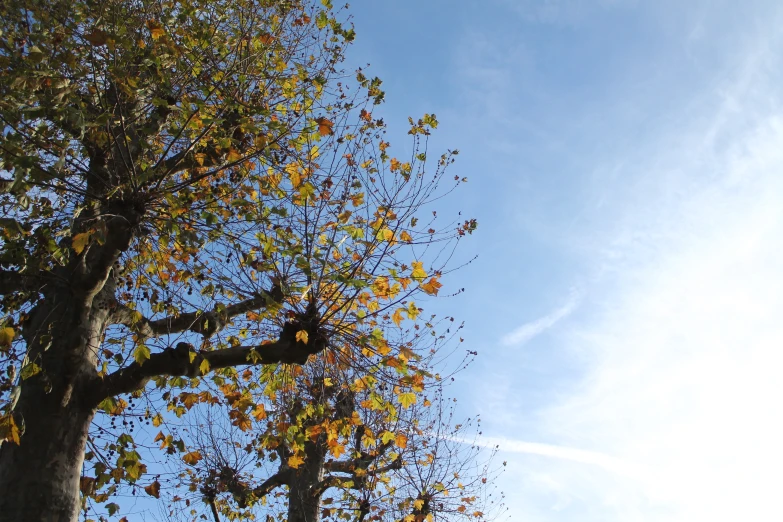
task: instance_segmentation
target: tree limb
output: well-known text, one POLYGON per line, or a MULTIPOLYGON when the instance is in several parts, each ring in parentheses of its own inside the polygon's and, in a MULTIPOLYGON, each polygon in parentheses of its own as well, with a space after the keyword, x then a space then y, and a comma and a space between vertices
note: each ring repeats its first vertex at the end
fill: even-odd
POLYGON ((41 286, 41 276, 37 275, 23 274, 13 270, 0 269, 0 295, 8 295, 15 292, 35 290, 41 286))
POLYGON ((112 315, 112 323, 117 324, 122 324, 146 338, 155 337, 188 331, 200 334, 208 338, 224 328, 231 318, 245 313, 263 308, 282 301, 283 295, 281 285, 277 284, 269 291, 265 291, 251 298, 232 305, 217 307, 208 312, 195 312, 187 313, 156 320, 151 320, 142 316, 136 311, 124 305, 118 305, 112 315))
POLYGON ((195 377, 202 374, 202 365, 205 361, 211 369, 215 369, 247 365, 286 364, 305 364, 309 356, 323 351, 328 345, 319 331, 308 332, 308 343, 297 341, 296 334, 303 326, 297 323, 288 322, 283 328, 278 341, 252 346, 242 346, 195 353, 191 344, 180 342, 173 348, 168 348, 158 353, 153 354, 141 364, 137 362, 116 371, 102 379, 97 377, 97 388, 89 398, 97 404, 105 398, 142 389, 151 378, 159 376, 180 376, 195 377))
POLYGON ((281 470, 265 480, 262 484, 252 489, 252 494, 258 499, 259 499, 265 496, 274 489, 280 486, 288 484, 290 481, 290 469, 281 470))
POLYGON ((209 506, 210 504, 211 511, 215 522, 220 522, 220 518, 217 509, 214 498, 209 498, 207 499, 209 506))
POLYGON ((331 472, 348 474, 348 477, 342 477, 334 475, 327 475, 316 487, 317 494, 321 494, 331 487, 334 487, 344 482, 351 482, 351 489, 362 491, 366 484, 366 477, 379 475, 389 471, 401 469, 402 465, 402 460, 401 456, 397 456, 392 462, 384 466, 370 470, 368 468, 375 461, 384 455, 391 446, 391 442, 387 442, 378 447, 377 453, 373 454, 365 452, 362 452, 360 456, 354 459, 346 461, 334 461, 324 463, 324 469, 331 472), (361 470, 363 473, 357 473, 361 470))

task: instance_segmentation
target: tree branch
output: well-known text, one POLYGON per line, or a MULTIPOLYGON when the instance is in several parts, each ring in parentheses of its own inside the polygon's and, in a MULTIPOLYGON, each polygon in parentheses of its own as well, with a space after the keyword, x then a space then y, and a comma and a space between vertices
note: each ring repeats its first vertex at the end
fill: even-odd
POLYGON ((288 484, 290 481, 290 469, 281 470, 265 480, 262 484, 251 490, 253 495, 258 499, 259 499, 265 496, 274 489, 280 486, 288 484))
POLYGON ((242 346, 195 353, 193 346, 180 341, 176 346, 151 355, 149 359, 140 364, 136 362, 103 378, 97 378, 97 388, 90 398, 98 404, 105 398, 131 392, 143 388, 150 379, 157 376, 180 376, 195 377, 202 374, 202 365, 205 361, 210 369, 215 369, 247 365, 286 364, 305 364, 309 356, 323 351, 327 345, 325 338, 318 330, 316 326, 304 325, 298 322, 288 322, 284 326, 278 341, 252 346, 242 346), (313 330, 308 332, 308 343, 297 341, 296 333, 302 329, 313 330))
POLYGON ((207 499, 209 506, 210 504, 211 511, 215 522, 220 522, 220 518, 217 509, 214 498, 209 498, 207 499))
POLYGON ((130 205, 119 202, 116 209, 108 209, 108 213, 113 214, 106 224, 106 238, 105 243, 101 245, 96 243, 89 245, 76 261, 83 275, 81 283, 85 294, 94 296, 104 285, 114 264, 121 254, 127 250, 133 238, 133 229, 141 220, 141 213, 130 205))
POLYGON ((11 270, 0 269, 0 296, 9 295, 15 292, 36 290, 40 287, 42 282, 40 275, 21 274, 17 271, 11 270))
POLYGON ((360 456, 354 459, 346 461, 334 461, 324 463, 324 470, 332 472, 349 474, 349 477, 341 477, 333 475, 326 476, 316 487, 316 491, 322 495, 328 488, 336 486, 344 482, 351 482, 351 489, 358 490, 362 490, 366 484, 366 477, 378 475, 385 473, 389 471, 401 469, 402 465, 402 460, 401 456, 397 456, 392 462, 384 466, 370 470, 367 470, 371 464, 385 454, 392 444, 389 442, 378 447, 377 453, 373 454, 365 452, 362 452, 360 456), (356 472, 360 470, 364 472, 360 474, 356 472))
POLYGON ((215 307, 212 311, 187 313, 156 320, 151 320, 142 316, 136 311, 122 305, 117 306, 112 316, 112 323, 117 324, 123 324, 133 331, 147 338, 189 331, 200 334, 208 338, 224 328, 233 317, 281 302, 283 298, 283 293, 280 285, 276 283, 270 291, 265 291, 251 298, 232 305, 215 307))

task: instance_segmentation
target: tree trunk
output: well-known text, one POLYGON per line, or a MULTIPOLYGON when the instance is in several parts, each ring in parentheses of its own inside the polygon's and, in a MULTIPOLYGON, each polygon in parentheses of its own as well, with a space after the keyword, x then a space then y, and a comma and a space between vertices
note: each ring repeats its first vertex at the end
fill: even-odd
POLYGON ((309 440, 305 445, 305 461, 295 472, 289 483, 288 522, 320 522, 319 510, 322 493, 319 488, 322 479, 326 450, 325 436, 321 435, 319 441, 314 443, 309 440))
POLYGON ((0 450, 0 522, 39 522, 73 522, 77 520, 80 506, 79 481, 81 473, 88 431, 94 410, 83 406, 77 401, 72 401, 64 407, 54 393, 45 393, 43 387, 39 386, 24 394, 16 410, 22 414, 25 424, 25 431, 19 446, 6 442, 0 450))
POLYGON ((77 522, 80 506, 79 485, 89 428, 99 400, 89 392, 97 381, 96 356, 109 313, 104 297, 114 292, 111 283, 94 299, 82 299, 68 288, 54 289, 31 313, 22 331, 28 347, 28 360, 41 368, 40 372, 21 382, 21 393, 13 414, 24 426, 19 445, 7 441, 0 448, 0 522, 77 522))

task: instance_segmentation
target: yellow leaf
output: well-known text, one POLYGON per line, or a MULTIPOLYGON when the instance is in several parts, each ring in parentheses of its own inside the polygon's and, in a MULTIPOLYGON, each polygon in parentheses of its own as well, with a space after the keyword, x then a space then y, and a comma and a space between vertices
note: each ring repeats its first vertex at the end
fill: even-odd
POLYGON ((11 344, 15 336, 15 332, 13 328, 9 327, 0 328, 0 347, 10 347, 11 344))
POLYGON ((338 214, 337 218, 340 222, 341 223, 346 223, 352 214, 351 210, 346 210, 338 214))
POLYGON ((389 354, 391 351, 391 349, 388 344, 384 342, 378 346, 377 351, 381 356, 385 356, 389 354))
POLYGON ((184 462, 190 465, 194 465, 202 460, 202 456, 198 450, 195 450, 184 455, 182 458, 184 462))
POLYGON ((18 445, 20 444, 20 431, 14 420, 13 416, 9 413, 0 417, 0 441, 7 441, 12 442, 18 445))
POLYGON ((72 237, 72 246, 77 255, 81 254, 87 245, 91 236, 93 232, 92 230, 87 232, 79 233, 72 237))
POLYGON ((292 468, 297 469, 300 465, 304 463, 304 459, 300 456, 296 454, 288 458, 288 466, 292 468))
POLYGON ((414 501, 414 508, 419 511, 423 509, 424 505, 424 500, 422 499, 418 499, 414 501))
POLYGON ((428 294, 433 295, 437 295, 439 290, 442 286, 442 284, 438 282, 436 278, 432 277, 428 282, 421 284, 421 288, 428 294))
POLYGON ((427 277, 428 274, 426 272, 423 268, 423 262, 413 261, 412 264, 413 269, 411 274, 413 279, 418 280, 422 280, 427 277))
POLYGON ((204 375, 209 372, 210 368, 210 364, 208 360, 204 358, 201 362, 199 367, 201 375, 204 375))
POLYGON ((163 422, 163 418, 161 414, 157 413, 152 419, 152 423, 155 427, 159 427, 163 422))
POLYGON ((150 21, 148 24, 151 36, 155 41, 166 33, 165 32, 161 25, 157 22, 150 21))
POLYGON ((231 148, 228 153, 226 157, 226 161, 230 163, 232 163, 240 160, 242 156, 241 155, 236 149, 232 148, 231 148))
POLYGON ((403 319, 402 313, 400 313, 406 309, 401 308, 396 310, 395 311, 392 315, 392 319, 396 326, 400 326, 403 319))
POLYGON ((406 448, 407 444, 407 438, 404 434, 400 433, 398 433, 395 438, 395 445, 400 448, 406 448))
POLYGON ((332 454, 335 458, 339 458, 345 451, 345 449, 344 445, 337 443, 333 445, 331 445, 330 450, 332 454))
POLYGON ((350 198, 352 202, 355 207, 358 207, 362 205, 364 201, 364 193, 356 193, 358 194, 351 195, 350 198))
POLYGON ((308 332, 304 330, 301 330, 296 333, 296 341, 298 342, 302 342, 307 345, 309 338, 308 332))
POLYGON ((406 311, 409 319, 413 320, 417 317, 419 313, 419 309, 416 307, 415 302, 411 301, 408 305, 408 307, 406 311))
POLYGON ((406 242, 412 242, 412 238, 408 232, 406 231, 402 231, 400 234, 400 240, 406 242))
POLYGON ((388 277, 384 276, 378 276, 374 281, 371 286, 374 293, 378 297, 384 297, 388 296, 390 290, 388 277))
POLYGON ((400 404, 405 408, 409 408, 412 404, 416 403, 417 399, 415 394, 411 392, 406 392, 398 395, 397 399, 400 404))

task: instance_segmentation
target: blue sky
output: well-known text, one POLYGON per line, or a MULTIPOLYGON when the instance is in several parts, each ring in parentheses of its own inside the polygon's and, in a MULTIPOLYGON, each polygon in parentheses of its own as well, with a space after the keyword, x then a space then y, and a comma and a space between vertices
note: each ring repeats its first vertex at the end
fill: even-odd
POLYGON ((405 117, 434 111, 442 122, 430 150, 461 149, 454 173, 471 179, 444 209, 479 218, 479 231, 461 249, 465 258, 479 253, 478 260, 454 276, 453 285, 466 287, 466 295, 436 303, 467 322, 466 342, 480 353, 478 362, 461 376, 457 392, 466 413, 481 412, 488 443, 500 442, 509 465, 501 484, 509 497, 510 519, 532 522, 605 521, 783 520, 780 498, 783 430, 782 397, 783 297, 783 5, 776 1, 668 0, 396 0, 392 2, 358 2, 352 6, 358 35, 350 60, 372 63, 371 72, 383 78, 388 100, 381 111, 391 124, 390 140, 398 152, 405 150, 405 117))

